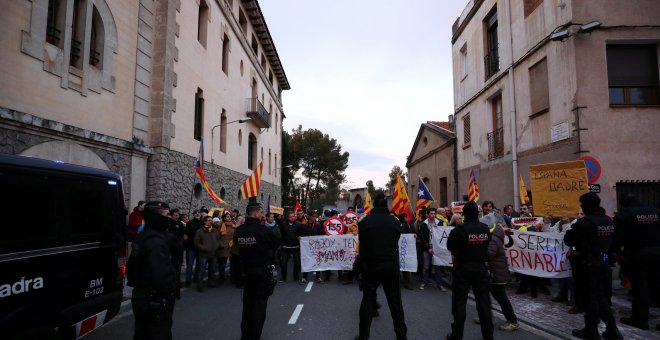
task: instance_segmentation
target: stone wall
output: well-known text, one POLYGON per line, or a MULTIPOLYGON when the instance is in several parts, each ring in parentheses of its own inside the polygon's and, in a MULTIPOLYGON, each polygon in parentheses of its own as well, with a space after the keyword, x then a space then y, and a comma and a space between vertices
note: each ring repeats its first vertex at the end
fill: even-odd
MULTIPOLYGON (((184 212, 202 207, 200 206, 213 207, 219 205, 211 200, 203 188, 198 198, 193 195, 193 184, 199 182, 195 175, 195 166, 196 158, 185 154, 162 147, 154 148, 154 154, 148 159, 147 180, 147 200, 156 199, 169 203, 171 207, 181 208, 184 212)), ((225 194, 223 198, 231 209, 237 209, 243 214, 248 201, 239 196, 239 190, 247 175, 205 161, 204 170, 208 182, 218 196, 222 196, 223 188, 225 194)), ((271 205, 280 205, 281 199, 281 186, 262 181, 259 195, 256 201, 266 205, 269 194, 271 197, 271 205)))

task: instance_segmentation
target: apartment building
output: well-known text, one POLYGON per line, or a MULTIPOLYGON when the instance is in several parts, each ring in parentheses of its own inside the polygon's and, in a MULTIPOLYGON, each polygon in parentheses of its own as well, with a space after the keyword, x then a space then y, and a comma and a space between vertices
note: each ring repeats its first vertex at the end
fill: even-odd
POLYGON ((519 173, 529 188, 529 165, 576 160, 585 157, 590 160, 590 174, 593 184, 599 185, 604 208, 610 213, 617 210, 617 197, 624 191, 636 192, 644 201, 653 204, 660 202, 660 161, 655 155, 660 154, 660 103, 658 63, 660 35, 660 6, 654 0, 639 0, 624 2, 612 0, 563 1, 533 0, 471 0, 452 27, 453 75, 458 158, 458 192, 467 197, 468 175, 473 168, 478 179, 482 200, 492 200, 500 207, 509 203, 518 205, 518 177, 519 173))
POLYGON ((4 47, 0 53, 0 73, 5 84, 0 91, 0 152, 33 156, 112 170, 123 175, 127 206, 132 206, 142 199, 160 199, 187 210, 188 206, 215 205, 194 178, 194 165, 203 139, 206 177, 213 188, 233 208, 243 209, 247 202, 239 197, 239 188, 245 178, 263 161, 262 188, 258 201, 266 201, 269 195, 274 206, 281 201, 279 170, 281 166, 282 91, 290 87, 258 2, 254 0, 181 1, 173 0, 19 0, 6 4, 0 14, 0 26, 5 33, 0 38, 4 47))

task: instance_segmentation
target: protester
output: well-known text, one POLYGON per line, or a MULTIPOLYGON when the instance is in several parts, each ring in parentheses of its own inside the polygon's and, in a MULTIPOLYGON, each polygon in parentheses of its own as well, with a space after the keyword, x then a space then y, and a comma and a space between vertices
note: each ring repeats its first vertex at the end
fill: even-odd
POLYGON ((423 223, 420 228, 420 236, 422 244, 423 254, 423 266, 421 276, 421 282, 419 288, 420 290, 424 290, 429 283, 429 279, 432 265, 433 252, 431 236, 432 236, 432 231, 428 225, 437 225, 439 222, 439 220, 435 218, 435 208, 427 208, 426 213, 427 219, 423 223))
POLYGON ((387 208, 387 201, 382 193, 375 198, 372 214, 368 216, 359 222, 359 234, 360 256, 363 266, 362 272, 364 276, 362 301, 360 307, 359 335, 356 339, 364 340, 369 338, 370 328, 376 305, 376 291, 382 283, 392 318, 397 340, 407 339, 407 330, 401 298, 399 275, 399 265, 398 244, 401 233, 400 222, 389 214, 387 208))
POLYGON ((450 221, 449 226, 457 226, 462 224, 463 223, 463 219, 461 215, 462 214, 455 213, 457 214, 453 214, 450 221))
POLYGON ((450 233, 447 243, 447 247, 454 257, 454 272, 452 286, 452 312, 454 320, 451 327, 451 332, 447 336, 447 340, 462 339, 466 314, 466 306, 469 289, 473 291, 479 317, 482 336, 485 340, 493 340, 493 328, 491 306, 489 291, 489 275, 485 265, 488 259, 488 248, 491 237, 488 226, 478 221, 478 206, 473 200, 463 206, 463 214, 465 218, 465 223, 454 228, 450 233))
MULTIPOLYGON (((403 213, 398 216, 398 218, 401 224, 401 234, 414 234, 408 222, 408 214, 403 213)), ((405 289, 412 290, 413 288, 411 287, 412 273, 408 271, 402 271, 402 279, 403 285, 405 289)))
MULTIPOLYGON (((226 268, 228 260, 231 258, 231 248, 234 232, 235 234, 236 226, 232 219, 230 212, 226 211, 221 215, 223 221, 219 228, 220 238, 220 242, 217 254, 218 254, 218 269, 219 273, 218 280, 220 284, 223 284, 225 280, 226 268)), ((237 282, 231 282, 235 284, 237 282)))
POLYGON ((502 331, 514 331, 518 329, 517 317, 514 311, 506 292, 505 286, 511 281, 511 277, 508 266, 506 251, 504 248, 505 238, 505 233, 503 227, 504 222, 503 218, 499 217, 491 213, 479 220, 490 228, 491 239, 488 245, 488 258, 489 270, 491 274, 491 294, 501 307, 502 313, 508 321, 498 327, 502 331))
POLYGON ((175 269, 171 261, 162 261, 172 257, 167 241, 164 234, 172 221, 168 216, 169 206, 161 201, 153 201, 145 204, 143 208, 145 223, 144 231, 137 235, 132 245, 133 249, 127 265, 127 273, 128 285, 133 287, 131 301, 135 323, 133 339, 139 340, 148 339, 172 339, 172 316, 174 307, 176 284, 175 269))
MULTIPOLYGON (((446 292, 447 290, 444 286, 449 284, 444 282, 443 277, 443 269, 441 266, 433 265, 433 257, 434 253, 433 249, 434 237, 434 233, 442 224, 441 220, 435 217, 436 209, 430 208, 427 212, 427 220, 425 221, 425 225, 429 232, 428 236, 430 251, 426 252, 431 256, 428 256, 428 263, 424 262, 426 269, 427 263, 429 267, 429 273, 432 268, 435 283, 437 288, 442 292, 446 292)), ((428 275, 426 279, 426 284, 428 284, 428 275)), ((425 288, 420 285, 420 290, 425 288)))
POLYGON ((533 217, 533 215, 531 214, 529 206, 524 204, 520 206, 520 216, 518 217, 533 217))
MULTIPOLYGON (((537 298, 539 289, 544 293, 549 294, 549 292, 546 287, 541 285, 540 278, 530 275, 522 274, 518 274, 520 278, 520 285, 518 289, 514 294, 526 294, 528 289, 532 292, 530 294, 532 298, 537 298)), ((525 232, 525 231, 536 232, 538 225, 529 225, 524 225, 518 226, 518 230, 525 232)), ((528 214, 526 205, 521 206, 521 211, 524 214, 528 214)), ((530 216, 521 216, 522 217, 532 217, 530 216)))
MULTIPOLYGON (((618 253, 623 249, 627 263, 632 289, 633 300, 631 317, 624 317, 619 320, 623 323, 641 329, 648 329, 649 308, 654 299, 656 306, 660 306, 660 294, 657 290, 660 285, 660 235, 660 213, 658 209, 641 204, 633 194, 625 194, 621 199, 623 210, 616 214, 614 221, 616 230, 616 242, 613 249, 618 253)), ((660 331, 660 323, 656 328, 660 331)))
POLYGON ((417 274, 421 283, 424 269, 423 264, 423 253, 427 251, 428 247, 425 248, 422 242, 421 232, 424 225, 424 221, 426 220, 426 211, 427 207, 422 206, 418 213, 418 217, 412 225, 413 232, 417 235, 416 238, 417 264, 418 262, 417 274))
POLYGON ((245 278, 245 287, 243 293, 243 306, 241 326, 241 340, 260 340, 266 316, 268 298, 273 292, 277 279, 274 275, 275 267, 274 253, 277 247, 277 243, 272 232, 259 222, 263 213, 260 203, 249 203, 246 209, 246 222, 237 228, 233 241, 237 245, 245 278))
POLYGON ((193 213, 193 219, 188 222, 185 226, 184 241, 184 247, 186 255, 186 278, 184 284, 185 287, 190 287, 194 272, 194 265, 196 264, 197 252, 195 247, 194 242, 195 235, 198 229, 200 229, 202 224, 201 219, 201 215, 200 211, 196 210, 193 213))
POLYGON ((204 273, 208 264, 208 275, 207 284, 209 288, 214 288, 215 284, 213 283, 215 275, 214 274, 216 266, 216 253, 220 243, 220 237, 218 231, 212 226, 212 217, 207 215, 203 219, 203 226, 195 232, 194 244, 198 254, 197 259, 197 266, 198 266, 196 279, 198 292, 203 292, 203 279, 204 273))
POLYGON ((130 239, 132 239, 137 233, 138 228, 143 224, 144 224, 144 220, 143 213, 146 201, 139 201, 138 204, 129 215, 128 225, 129 229, 130 239))
POLYGON ((171 261, 175 269, 176 286, 176 290, 175 294, 177 299, 180 299, 180 290, 182 286, 181 279, 181 270, 184 254, 184 247, 183 242, 185 230, 185 225, 179 221, 180 217, 180 213, 179 209, 172 209, 169 214, 172 221, 168 226, 165 235, 172 256, 171 261))
POLYGON ((292 211, 287 214, 287 218, 286 222, 280 225, 280 231, 282 235, 282 240, 281 265, 280 282, 286 282, 288 273, 288 259, 292 256, 293 264, 293 280, 298 282, 301 270, 299 238, 300 237, 306 234, 306 226, 301 225, 296 219, 296 215, 292 211))
POLYGON ((607 254, 612 243, 614 228, 611 220, 602 212, 598 195, 594 193, 587 193, 580 196, 580 204, 586 215, 575 223, 571 230, 567 231, 563 241, 569 246, 574 246, 579 254, 577 263, 579 267, 574 269, 587 273, 585 279, 578 282, 584 286, 582 291, 586 293, 584 324, 583 329, 575 329, 571 332, 575 337, 591 339, 599 337, 598 330, 598 325, 601 319, 606 324, 606 330, 602 337, 609 339, 623 339, 618 329, 610 306, 611 302, 607 296, 607 291, 611 284, 611 270, 607 254))
MULTIPOLYGON (((566 302, 570 306, 575 306, 575 295, 573 277, 561 278, 557 279, 558 290, 558 294, 550 300, 554 302, 566 302)), ((572 225, 570 218, 567 216, 562 216, 559 221, 550 228, 550 232, 559 233, 564 233, 571 229, 572 225)))

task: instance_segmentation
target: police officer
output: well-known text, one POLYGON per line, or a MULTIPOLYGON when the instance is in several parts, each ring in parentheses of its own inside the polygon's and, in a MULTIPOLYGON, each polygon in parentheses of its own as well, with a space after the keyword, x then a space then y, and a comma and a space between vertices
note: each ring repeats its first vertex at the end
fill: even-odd
POLYGON ((479 317, 482 337, 487 340, 493 339, 493 327, 489 289, 489 276, 486 266, 488 258, 488 247, 491 237, 488 226, 478 221, 478 206, 473 200, 463 206, 464 223, 456 227, 451 231, 447 241, 447 247, 454 257, 454 277, 452 283, 452 312, 454 319, 451 333, 447 335, 447 340, 462 339, 466 314, 466 305, 469 291, 472 286, 479 317))
POLYGON ((585 322, 584 328, 572 330, 573 336, 589 339, 599 339, 598 325, 601 318, 607 327, 602 336, 607 339, 623 339, 617 327, 610 305, 609 297, 607 296, 608 284, 611 280, 611 271, 608 253, 612 244, 614 229, 612 221, 604 213, 600 205, 600 199, 596 193, 587 193, 580 196, 580 203, 585 216, 576 222, 571 229, 566 232, 564 239, 565 244, 576 248, 577 256, 576 263, 580 271, 584 273, 584 277, 575 283, 582 285, 582 289, 576 288, 576 292, 581 291, 587 293, 584 300, 585 314, 584 318, 585 322))
POLYGON ((278 245, 273 233, 268 230, 266 226, 260 223, 263 213, 261 205, 257 203, 251 203, 247 205, 245 223, 237 228, 234 237, 234 243, 238 246, 245 283, 243 293, 243 307, 241 327, 241 340, 256 340, 260 339, 266 315, 267 301, 273 290, 277 281, 274 255, 278 245))
POLYGON ((134 339, 171 339, 172 317, 176 286, 175 271, 168 242, 164 234, 167 230, 172 221, 168 216, 169 206, 163 202, 153 201, 145 205, 144 213, 145 227, 143 231, 137 235, 133 243, 132 255, 129 260, 127 271, 129 285, 134 287, 131 300, 135 323, 134 339))
POLYGON ((407 339, 407 329, 404 318, 404 314, 401 297, 400 285, 398 244, 401 233, 401 224, 395 217, 389 214, 387 207, 387 202, 384 195, 380 194, 375 198, 373 213, 359 222, 359 239, 360 259, 363 264, 363 297, 360 307, 359 337, 355 339, 368 339, 372 320, 377 306, 376 297, 376 291, 378 287, 382 283, 392 317, 397 340, 407 339))
MULTIPOLYGON (((660 213, 657 209, 642 205, 633 194, 626 194, 622 197, 621 204, 624 209, 614 218, 616 240, 615 251, 619 251, 623 245, 631 282, 633 295, 632 308, 632 317, 623 317, 620 321, 625 324, 642 329, 648 329, 649 305, 651 301, 650 289, 660 286, 658 270, 660 266, 660 213)), ((655 296, 658 306, 660 306, 660 294, 656 292, 655 296)))

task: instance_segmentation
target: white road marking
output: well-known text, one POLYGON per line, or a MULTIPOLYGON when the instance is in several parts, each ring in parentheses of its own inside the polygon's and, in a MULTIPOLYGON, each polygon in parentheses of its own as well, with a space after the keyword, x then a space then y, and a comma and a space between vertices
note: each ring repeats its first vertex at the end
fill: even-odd
POLYGON ((307 286, 306 287, 305 292, 310 292, 313 285, 313 282, 308 282, 307 286))
POLYGON ((296 323, 299 316, 301 312, 304 305, 302 304, 298 304, 293 313, 291 317, 288 322, 288 324, 292 325, 296 323))

